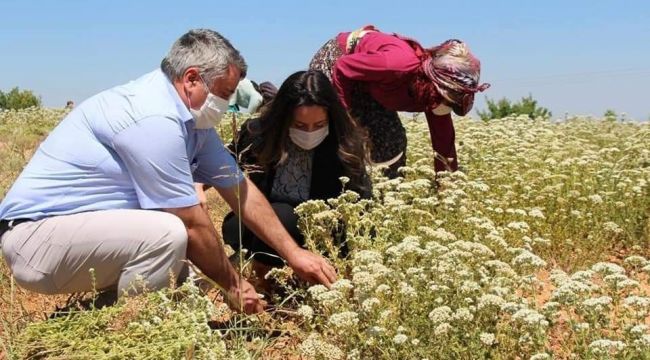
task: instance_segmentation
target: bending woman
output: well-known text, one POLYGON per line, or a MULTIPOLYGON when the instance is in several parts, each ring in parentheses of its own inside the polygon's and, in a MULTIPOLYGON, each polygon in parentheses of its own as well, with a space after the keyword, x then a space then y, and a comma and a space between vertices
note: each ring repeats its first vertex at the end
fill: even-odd
POLYGON ((435 167, 437 171, 455 171, 458 167, 455 145, 455 134, 450 112, 454 111, 458 115, 466 115, 472 108, 475 93, 486 89, 490 84, 479 84, 480 61, 472 55, 464 42, 457 40, 448 40, 438 46, 426 49, 414 40, 395 34, 382 33, 370 25, 356 31, 340 33, 321 47, 310 62, 310 69, 320 70, 330 78, 345 106, 368 132, 371 145, 371 160, 376 163, 384 163, 390 166, 387 175, 396 178, 398 168, 406 164, 406 134, 396 111, 425 112, 433 147, 436 154, 435 167))

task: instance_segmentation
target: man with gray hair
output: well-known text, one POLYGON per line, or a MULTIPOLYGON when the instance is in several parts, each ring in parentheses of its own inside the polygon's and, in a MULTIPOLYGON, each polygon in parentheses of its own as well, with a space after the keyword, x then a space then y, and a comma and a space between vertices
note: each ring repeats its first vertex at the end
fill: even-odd
POLYGON ((214 129, 227 109, 228 101, 247 68, 245 61, 228 40, 212 30, 190 30, 177 40, 161 64, 161 68, 124 85, 101 92, 75 107, 46 138, 0 204, 0 238, 3 255, 17 282, 27 289, 48 294, 90 291, 94 280, 97 290, 114 289, 120 293, 136 291, 132 282, 141 277, 150 289, 159 289, 169 284, 171 273, 175 277, 187 270, 184 260, 188 259, 224 289, 228 303, 248 313, 262 311, 262 305, 254 288, 238 274, 228 260, 217 232, 206 211, 201 208, 194 186, 195 182, 205 183, 214 187, 248 227, 255 232, 283 257, 299 276, 308 281, 329 285, 337 279, 334 269, 324 258, 299 247, 283 227, 263 195, 241 172, 214 129))

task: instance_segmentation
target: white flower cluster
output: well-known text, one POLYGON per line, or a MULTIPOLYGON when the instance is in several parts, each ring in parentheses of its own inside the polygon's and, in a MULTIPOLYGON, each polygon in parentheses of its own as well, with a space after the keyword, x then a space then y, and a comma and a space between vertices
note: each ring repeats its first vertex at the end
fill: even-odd
POLYGON ((625 343, 619 341, 615 341, 607 339, 600 339, 595 341, 594 341, 589 344, 589 348, 593 354, 598 355, 614 355, 621 351, 626 347, 625 343))
POLYGON ((331 315, 328 320, 328 323, 332 326, 336 328, 351 328, 356 326, 359 321, 357 312, 348 311, 344 311, 346 312, 336 313, 331 315))
POLYGON ((314 312, 313 308, 308 305, 301 305, 297 310, 297 314, 305 320, 309 321, 310 320, 311 320, 314 314, 314 312))
POLYGON ((298 346, 302 354, 310 358, 321 358, 326 359, 341 360, 345 358, 345 355, 341 349, 334 345, 327 342, 317 333, 312 333, 298 346))
POLYGON ((327 218, 347 222, 344 230, 351 256, 336 262, 340 273, 350 281, 338 281, 331 289, 311 287, 306 298, 314 313, 308 330, 318 329, 352 358, 411 358, 432 353, 445 360, 458 354, 452 344, 465 344, 475 357, 548 359, 558 357, 586 358, 623 351, 639 358, 648 332, 641 325, 650 308, 645 282, 650 264, 643 256, 643 241, 637 238, 648 208, 650 169, 650 144, 639 140, 650 135, 650 125, 610 126, 607 131, 599 131, 599 122, 577 119, 558 124, 514 117, 479 123, 461 119, 455 122, 463 140, 460 162, 470 171, 435 174, 425 121, 405 121, 409 143, 408 166, 401 168, 402 178, 388 179, 374 171, 373 200, 364 202, 348 194, 325 202, 307 204, 300 212, 304 229, 328 238, 330 233, 319 230, 327 218), (618 246, 633 251, 623 262, 597 262, 618 246), (561 354, 547 345, 557 336, 566 336, 561 354))

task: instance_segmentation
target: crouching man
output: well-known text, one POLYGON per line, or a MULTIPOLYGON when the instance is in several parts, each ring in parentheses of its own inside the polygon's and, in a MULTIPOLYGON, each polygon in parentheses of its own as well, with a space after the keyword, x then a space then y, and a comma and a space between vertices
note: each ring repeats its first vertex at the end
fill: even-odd
POLYGON ((246 62, 229 41, 213 30, 191 30, 176 41, 158 69, 124 85, 104 91, 86 100, 69 113, 41 144, 0 205, 0 237, 2 253, 18 284, 32 291, 49 294, 90 291, 92 286, 89 270, 94 269, 97 290, 114 289, 121 293, 133 290, 132 282, 141 275, 150 290, 168 286, 170 273, 176 276, 186 271, 186 258, 223 288, 230 305, 244 304, 242 310, 249 313, 262 311, 262 306, 255 290, 250 283, 240 277, 228 260, 217 232, 208 215, 200 206, 193 183, 201 182, 214 186, 234 211, 239 212, 244 223, 283 257, 299 276, 308 281, 328 285, 336 279, 335 269, 323 258, 299 247, 282 226, 264 196, 239 170, 235 161, 225 148, 214 128, 228 108, 228 99, 246 73, 246 62))

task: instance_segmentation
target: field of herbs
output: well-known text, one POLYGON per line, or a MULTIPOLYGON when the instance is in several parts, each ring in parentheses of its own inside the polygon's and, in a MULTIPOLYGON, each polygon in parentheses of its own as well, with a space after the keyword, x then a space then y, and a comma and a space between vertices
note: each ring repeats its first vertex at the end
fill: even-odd
MULTIPOLYGON (((15 285, 4 263, 0 269, 0 348, 6 358, 93 359, 223 359, 650 359, 650 124, 576 118, 560 122, 514 117, 483 122, 465 118, 455 120, 462 171, 435 176, 427 127, 424 119, 403 119, 409 138, 408 165, 402 169, 403 178, 388 180, 375 171, 372 200, 359 200, 355 193, 345 192, 335 200, 306 202, 299 207, 300 225, 311 249, 329 254, 340 276, 331 289, 297 283, 288 268, 268 274, 280 289, 268 299, 271 308, 265 313, 251 317, 233 313, 220 300, 219 294, 188 282, 181 287, 122 299, 115 306, 76 312, 49 320, 56 307, 66 304, 67 296, 48 297, 26 292, 15 285), (350 256, 338 258, 331 233, 345 230, 350 256)), ((3 195, 39 141, 65 112, 42 109, 0 113, 1 190, 3 195)), ((226 210, 213 193, 210 202, 212 217, 217 223, 226 210)), ((230 137, 227 123, 221 133, 226 140, 230 137)))

